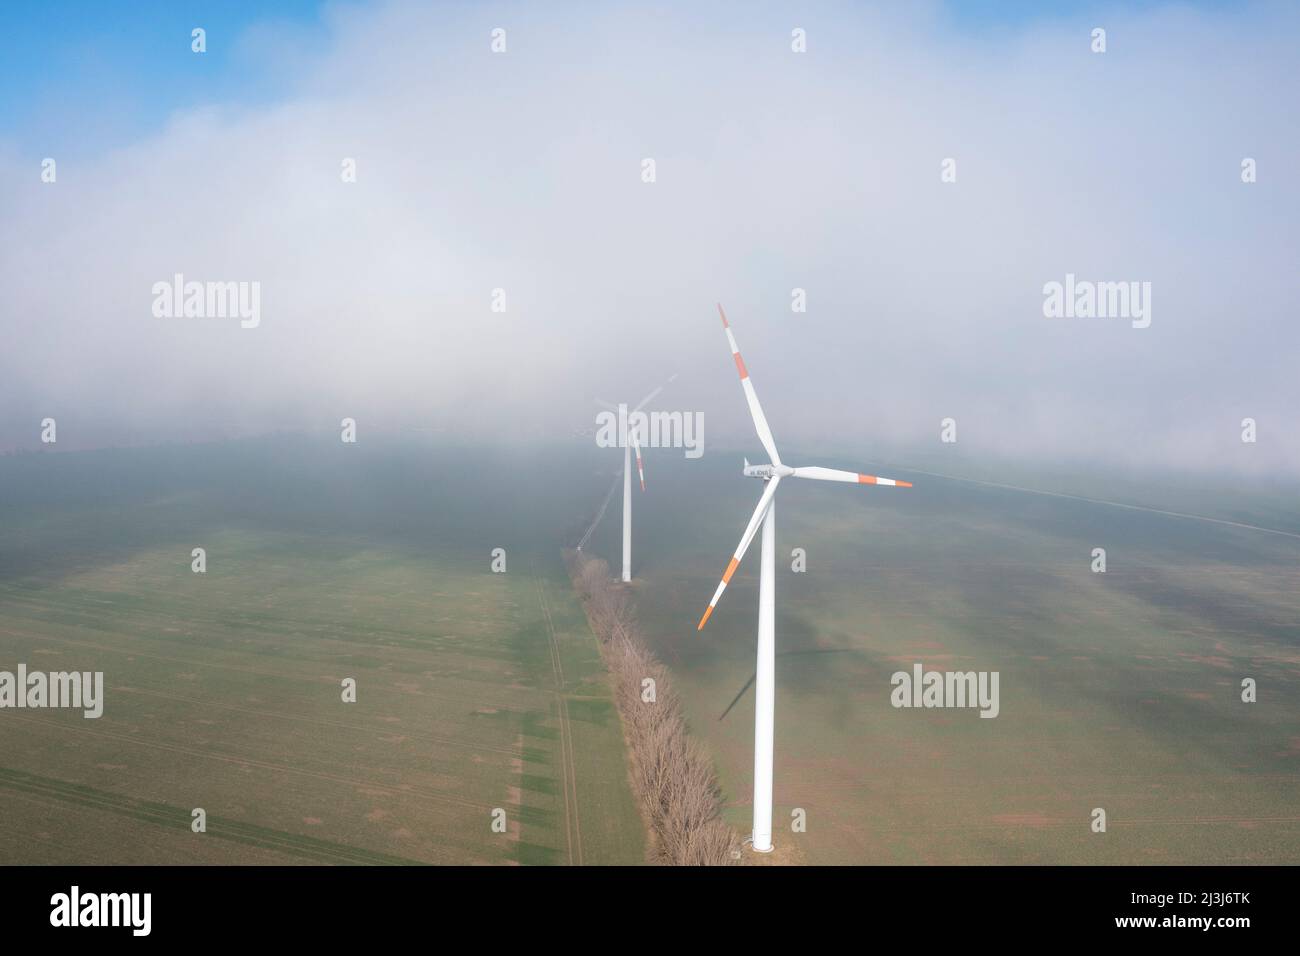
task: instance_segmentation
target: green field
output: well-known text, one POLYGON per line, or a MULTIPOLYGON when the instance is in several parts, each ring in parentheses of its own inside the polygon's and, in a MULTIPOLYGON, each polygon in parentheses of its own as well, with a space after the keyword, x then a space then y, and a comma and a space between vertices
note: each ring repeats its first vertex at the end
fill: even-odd
MULTIPOLYGON (((1300 853, 1300 538, 971 484, 879 466, 879 472, 916 480, 911 490, 793 481, 782 484, 777 515, 777 706, 774 841, 801 861, 827 863, 1296 863, 1300 853), (1001 714, 981 720, 973 710, 892 708, 890 675, 919 661, 929 669, 999 671, 1001 714), (1259 703, 1240 702, 1240 680, 1257 680, 1259 703), (1107 549, 1107 573, 1090 571, 1092 548, 1107 549), (808 572, 791 572, 793 547, 807 549, 808 572), (807 833, 790 833, 791 810, 806 810, 807 833), (1091 810, 1106 809, 1107 833, 1090 832, 1091 810)), ((749 831, 757 580, 757 539, 704 632, 694 629, 760 492, 759 482, 740 476, 740 454, 684 462, 678 453, 656 453, 648 462, 653 490, 638 500, 634 556, 638 601, 648 633, 675 674, 695 732, 713 751, 726 792, 729 819, 742 834, 749 831)), ((1116 479, 1024 472, 1002 481, 1300 531, 1296 489, 1234 485, 1198 487, 1187 480, 1116 479)), ((616 529, 608 528, 589 547, 615 555, 616 529)), ((788 454, 787 458, 855 468, 859 463, 788 454)))
POLYGON ((644 854, 643 828, 627 783, 621 730, 593 638, 559 559, 560 530, 547 523, 567 510, 544 498, 548 488, 515 482, 516 461, 480 454, 474 465, 499 477, 487 483, 453 450, 277 439, 230 444, 0 458, 0 669, 104 671, 105 716, 92 721, 71 710, 0 710, 0 863, 312 863, 561 864, 640 863, 644 854), (498 546, 507 552, 507 573, 490 573, 490 554, 498 546), (191 809, 207 811, 207 833, 191 833, 191 809), (208 572, 191 572, 193 547, 206 548, 208 572), (343 703, 340 683, 355 677, 358 701, 343 703), (506 810, 507 833, 491 832, 493 809, 506 810))
MULTIPOLYGON (((641 863, 645 832, 629 789, 621 731, 594 640, 558 558, 594 512, 620 462, 590 446, 498 452, 376 440, 362 444, 272 437, 255 441, 0 459, 0 669, 103 670, 107 691, 103 719, 68 711, 0 710, 0 863, 641 863), (191 573, 191 548, 207 549, 208 573, 191 573), (208 833, 189 831, 193 807, 206 809, 208 833), (507 574, 489 572, 495 547, 507 550, 507 574), (342 678, 358 680, 357 703, 340 700, 342 678), (508 832, 491 832, 492 809, 507 810, 508 832)), ((917 483, 911 491, 795 481, 783 484, 778 507, 776 838, 781 861, 820 863, 1297 863, 1300 850, 1300 538, 970 483, 880 466, 917 483), (1001 714, 990 721, 969 710, 896 710, 889 705, 890 676, 920 661, 929 669, 999 671, 1001 714), (1241 678, 1258 681, 1258 704, 1240 702, 1241 678), (808 572, 791 572, 791 548, 807 549, 808 572), (1092 548, 1107 549, 1107 573, 1090 571, 1092 548), (792 809, 807 811, 807 833, 789 832, 792 809), (1094 807, 1107 810, 1107 833, 1089 831, 1094 807)), ((742 835, 749 830, 757 544, 702 634, 694 629, 760 490, 733 455, 651 451, 634 512, 634 593, 647 636, 670 668, 694 732, 718 764, 728 819, 742 835)), ((1001 481, 1300 532, 1294 488, 998 470, 1001 481)), ((617 498, 587 551, 618 558, 617 498)), ((976 467, 916 461, 917 467, 982 476, 976 467)))

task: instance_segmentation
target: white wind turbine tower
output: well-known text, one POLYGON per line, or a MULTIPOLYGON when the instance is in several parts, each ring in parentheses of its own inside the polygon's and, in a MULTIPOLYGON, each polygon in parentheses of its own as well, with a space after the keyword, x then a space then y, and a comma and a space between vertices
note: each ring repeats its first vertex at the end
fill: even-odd
POLYGON ((772 462, 767 465, 751 465, 745 460, 744 475, 763 479, 765 487, 751 518, 697 629, 702 630, 745 553, 761 522, 763 530, 761 555, 756 680, 752 849, 764 853, 771 851, 775 667, 774 603, 775 551, 774 496, 781 479, 790 476, 817 480, 903 487, 912 487, 910 482, 821 467, 792 467, 782 464, 770 430, 723 310, 719 303, 718 308, 758 437, 772 462))
MULTIPOLYGON (((625 452, 623 471, 622 577, 623 582, 631 582, 631 456, 634 450, 642 493, 646 490, 641 450, 636 428, 630 424, 631 416, 639 412, 663 390, 664 385, 659 385, 647 395, 629 413, 624 406, 615 406, 597 398, 597 404, 618 414, 620 419, 620 436, 625 452)), ((667 380, 669 384, 676 378, 675 374, 667 380)))

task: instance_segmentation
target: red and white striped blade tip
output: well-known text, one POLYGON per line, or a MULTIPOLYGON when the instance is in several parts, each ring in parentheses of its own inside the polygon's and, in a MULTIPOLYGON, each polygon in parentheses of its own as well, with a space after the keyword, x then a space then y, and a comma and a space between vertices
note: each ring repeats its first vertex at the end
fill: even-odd
POLYGON ((905 481, 878 476, 816 466, 795 467, 793 476, 807 479, 903 487, 912 487, 912 483, 905 481))
POLYGON ((858 474, 858 482, 864 484, 871 484, 909 488, 913 487, 911 482, 880 477, 871 475, 858 474))

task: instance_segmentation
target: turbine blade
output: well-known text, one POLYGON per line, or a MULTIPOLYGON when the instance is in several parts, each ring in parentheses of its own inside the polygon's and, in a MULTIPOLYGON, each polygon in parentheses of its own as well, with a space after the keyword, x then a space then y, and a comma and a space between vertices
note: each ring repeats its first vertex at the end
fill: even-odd
POLYGON ((631 412, 640 411, 648 403, 652 400, 669 384, 675 380, 677 373, 672 374, 665 383, 658 386, 645 396, 631 412))
POLYGON ((636 457, 636 463, 640 479, 641 490, 645 492, 645 483, 641 449, 636 436, 637 429, 630 429, 629 437, 636 457))
POLYGON ((778 476, 769 479, 737 548, 728 564, 721 581, 696 629, 701 631, 713 611, 745 553, 767 512, 780 480, 778 476))
POLYGON ((773 464, 781 464, 772 434, 760 404, 723 309, 719 302, 718 308, 726 334, 741 381, 749 408, 759 439, 773 464))
POLYGON ((877 476, 815 466, 809 467, 798 467, 793 470, 793 476, 803 478, 818 480, 903 487, 912 488, 911 482, 877 476))
POLYGON ((653 390, 640 401, 629 413, 639 411, 649 402, 655 398, 662 390, 664 386, 660 385, 653 390))

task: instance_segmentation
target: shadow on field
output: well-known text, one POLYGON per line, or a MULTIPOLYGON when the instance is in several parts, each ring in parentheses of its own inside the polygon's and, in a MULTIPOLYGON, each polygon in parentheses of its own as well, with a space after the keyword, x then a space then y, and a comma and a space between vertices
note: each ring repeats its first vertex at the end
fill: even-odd
MULTIPOLYGON (((852 648, 825 648, 823 649, 813 649, 789 651, 779 653, 775 656, 779 658, 790 657, 801 657, 819 655, 851 653, 860 653, 860 649, 852 648)), ((756 674, 752 674, 719 717, 718 722, 724 720, 731 711, 753 685, 756 679, 756 674)))

